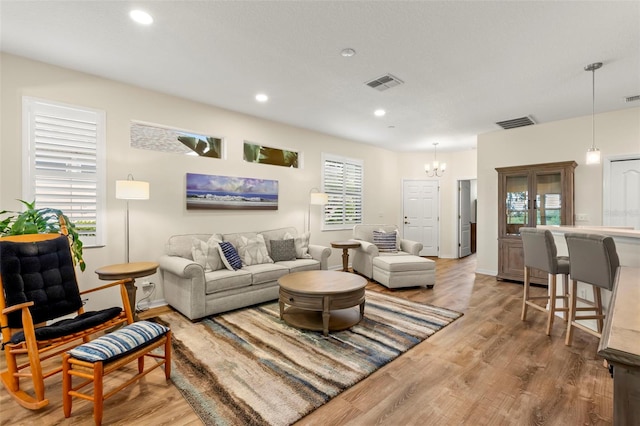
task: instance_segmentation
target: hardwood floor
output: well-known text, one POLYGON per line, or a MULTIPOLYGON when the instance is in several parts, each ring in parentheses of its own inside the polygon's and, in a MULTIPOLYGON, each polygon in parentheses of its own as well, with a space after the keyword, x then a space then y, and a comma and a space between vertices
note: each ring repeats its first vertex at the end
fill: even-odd
MULTIPOLYGON (((540 312, 529 312, 527 322, 520 321, 522 286, 514 283, 498 281, 493 277, 475 274, 475 255, 460 260, 437 259, 436 285, 433 290, 421 289, 389 290, 372 282, 369 289, 463 312, 463 317, 299 421, 296 425, 499 425, 604 425, 612 423, 612 381, 600 358, 596 356, 597 338, 576 330, 572 348, 564 345, 565 326, 561 319, 556 320, 551 337, 545 335, 545 316, 540 312)), ((201 423, 177 390, 158 370, 105 402, 104 424, 149 425, 197 425, 201 423)), ((60 377, 48 379, 46 392, 51 404, 38 412, 25 410, 12 400, 5 390, 0 390, 0 424, 74 425, 92 423, 92 406, 87 402, 75 399, 71 419, 64 419, 61 406, 60 377)), ((106 380, 106 387, 119 377, 114 376, 106 380)), ((543 293, 545 288, 532 288, 532 292, 543 293)))

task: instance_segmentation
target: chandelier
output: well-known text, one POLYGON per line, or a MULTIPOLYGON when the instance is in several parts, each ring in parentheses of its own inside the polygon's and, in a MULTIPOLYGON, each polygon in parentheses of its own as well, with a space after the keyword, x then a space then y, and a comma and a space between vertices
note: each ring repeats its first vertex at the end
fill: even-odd
POLYGON ((441 177, 445 171, 446 167, 446 163, 439 163, 437 159, 437 146, 439 143, 435 142, 437 143, 433 143, 434 147, 434 159, 432 163, 425 163, 424 168, 427 176, 432 177, 434 176, 441 177))

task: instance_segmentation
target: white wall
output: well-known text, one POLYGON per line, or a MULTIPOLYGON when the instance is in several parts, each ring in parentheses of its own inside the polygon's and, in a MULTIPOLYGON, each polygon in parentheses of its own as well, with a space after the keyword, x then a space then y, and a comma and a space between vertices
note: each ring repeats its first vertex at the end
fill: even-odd
MULTIPOLYGON (((602 165, 585 165, 585 155, 592 142, 591 128, 592 118, 591 115, 570 119, 478 135, 478 245, 477 272, 493 275, 497 274, 498 260, 497 244, 498 226, 497 208, 498 202, 497 177, 496 167, 500 167, 573 160, 578 163, 575 173, 575 214, 587 214, 588 220, 575 223, 579 225, 602 225, 602 181, 602 165)), ((640 108, 631 108, 607 113, 596 114, 596 146, 601 150, 603 158, 610 156, 640 153, 640 108)))
MULTIPOLYGON (((447 163, 447 169, 440 179, 440 247, 439 258, 457 258, 457 180, 476 179, 476 149, 467 151, 451 152, 438 152, 438 161, 447 163)), ((424 169, 424 164, 433 161, 433 151, 414 153, 398 153, 398 167, 400 175, 398 186, 400 193, 400 202, 401 204, 402 179, 427 179, 424 169)), ((395 222, 401 229, 403 223, 402 212, 401 209, 395 222)))
MULTIPOLYGON (((21 178, 21 104, 23 95, 98 109, 106 111, 107 165, 107 239, 105 247, 85 249, 86 271, 79 275, 81 290, 102 284, 93 271, 100 266, 124 262, 124 201, 115 199, 115 179, 125 179, 130 172, 136 179, 151 182, 151 200, 130 202, 130 261, 156 261, 163 252, 165 242, 170 235, 182 233, 256 231, 294 225, 301 233, 305 227, 309 188, 321 186, 321 154, 325 152, 364 160, 364 222, 402 224, 402 178, 424 178, 423 163, 432 159, 432 153, 402 154, 206 105, 3 53, 1 57, 0 209, 21 210, 17 199, 22 198, 21 178), (272 179, 279 181, 279 209, 275 211, 187 211, 185 207, 185 176, 186 172, 272 179), (227 145, 226 160, 186 156, 131 148, 129 130, 131 119, 149 122, 224 138, 227 145), (242 145, 244 140, 303 152, 304 168, 295 169, 243 162, 242 145)), ((450 187, 457 177, 475 177, 475 151, 465 153, 439 154, 439 158, 449 163, 449 170, 442 180, 441 215, 448 218, 441 220, 441 254, 451 257, 454 223, 450 187)), ((329 246, 331 241, 351 238, 351 230, 320 232, 319 207, 312 206, 311 243, 329 246)), ((93 309, 114 304, 115 293, 103 298, 90 298, 88 308, 93 309)), ((329 261, 329 268, 341 268, 341 251, 334 250, 329 261)), ((152 299, 162 300, 161 284, 152 299)), ((148 279, 160 284, 160 276, 156 274, 148 279)))

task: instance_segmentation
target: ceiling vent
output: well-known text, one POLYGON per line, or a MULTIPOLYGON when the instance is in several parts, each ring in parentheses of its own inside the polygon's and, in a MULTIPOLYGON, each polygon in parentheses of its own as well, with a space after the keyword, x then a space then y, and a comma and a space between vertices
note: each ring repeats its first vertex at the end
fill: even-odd
POLYGON ((625 98, 625 102, 630 103, 628 102, 632 102, 639 101, 640 99, 640 95, 636 95, 634 96, 630 96, 625 98))
POLYGON ((384 91, 393 87, 403 84, 404 82, 396 77, 390 74, 385 74, 385 75, 367 82, 364 84, 379 91, 384 91))
POLYGON ((527 117, 522 117, 503 121, 495 123, 504 129, 509 129, 531 125, 536 124, 530 116, 525 116, 527 117))

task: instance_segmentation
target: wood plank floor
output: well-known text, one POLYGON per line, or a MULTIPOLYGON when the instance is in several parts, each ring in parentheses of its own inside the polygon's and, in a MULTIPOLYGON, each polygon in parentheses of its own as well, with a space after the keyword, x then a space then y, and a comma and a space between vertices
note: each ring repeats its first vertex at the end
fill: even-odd
MULTIPOLYGON (((464 316, 445 329, 346 391, 300 421, 296 425, 572 425, 606 425, 612 423, 612 380, 596 355, 597 339, 577 329, 572 348, 564 345, 564 321, 557 319, 550 338, 544 334, 545 322, 544 313, 530 310, 527 321, 520 321, 522 286, 475 273, 475 255, 460 260, 437 259, 437 283, 433 290, 421 289, 388 290, 374 283, 368 285, 369 289, 463 312, 464 316)), ((105 403, 104 424, 135 425, 200 425, 200 421, 172 384, 164 381, 161 370, 156 370, 141 381, 118 393, 105 403)), ((71 418, 66 420, 62 414, 59 376, 46 381, 50 405, 37 412, 26 410, 13 401, 4 389, 0 390, 0 424, 80 425, 92 423, 92 406, 87 402, 75 399, 71 418)), ((114 375, 106 380, 106 387, 122 377, 114 375)), ((534 287, 533 292, 543 294, 547 289, 534 287)), ((4 356, 0 361, 4 369, 4 356)))

